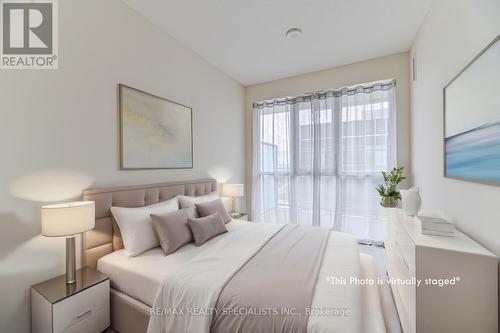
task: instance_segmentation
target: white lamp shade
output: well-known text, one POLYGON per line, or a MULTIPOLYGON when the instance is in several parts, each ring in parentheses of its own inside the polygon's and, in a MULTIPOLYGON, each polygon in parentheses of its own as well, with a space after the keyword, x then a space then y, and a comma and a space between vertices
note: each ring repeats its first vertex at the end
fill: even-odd
POLYGON ((242 184, 223 184, 223 196, 230 197, 243 197, 244 195, 244 185, 242 184))
POLYGON ((93 201, 80 201, 78 202, 73 202, 43 206, 41 208, 42 235, 51 237, 52 236, 68 236, 80 233, 94 228, 95 224, 95 205, 93 201))

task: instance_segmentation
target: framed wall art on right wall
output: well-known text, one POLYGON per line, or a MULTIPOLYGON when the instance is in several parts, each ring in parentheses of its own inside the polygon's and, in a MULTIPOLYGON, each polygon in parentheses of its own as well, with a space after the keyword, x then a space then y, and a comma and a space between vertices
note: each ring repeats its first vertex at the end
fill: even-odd
POLYGON ((500 34, 484 49, 443 89, 444 107, 444 176, 448 177, 500 186, 500 34))

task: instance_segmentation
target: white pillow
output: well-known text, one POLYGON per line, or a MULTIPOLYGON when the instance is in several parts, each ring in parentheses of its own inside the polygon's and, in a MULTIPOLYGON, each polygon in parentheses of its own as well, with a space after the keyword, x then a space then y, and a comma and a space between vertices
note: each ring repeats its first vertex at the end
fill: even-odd
POLYGON ((130 208, 126 207, 111 207, 111 212, 120 229, 126 254, 132 257, 140 254, 148 250, 159 246, 159 242, 154 231, 150 214, 159 215, 179 210, 179 206, 177 197, 172 199, 143 207, 130 208))
POLYGON ((214 191, 206 195, 198 196, 189 196, 179 195, 178 198, 180 206, 180 208, 191 208, 191 213, 192 213, 194 217, 198 218, 200 216, 199 215, 196 209, 195 204, 211 201, 218 199, 219 199, 219 197, 218 193, 214 191))

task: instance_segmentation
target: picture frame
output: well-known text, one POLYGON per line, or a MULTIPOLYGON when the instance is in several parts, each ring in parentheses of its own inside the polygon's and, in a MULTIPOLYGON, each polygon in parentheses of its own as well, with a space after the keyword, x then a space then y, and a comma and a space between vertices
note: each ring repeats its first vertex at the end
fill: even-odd
POLYGON ((193 169, 193 164, 193 108, 150 93, 119 83, 118 88, 119 139, 119 150, 120 170, 186 169, 193 169))
POLYGON ((451 80, 443 89, 443 177, 490 185, 500 186, 500 96, 497 92, 500 85, 500 34, 493 40, 451 80))

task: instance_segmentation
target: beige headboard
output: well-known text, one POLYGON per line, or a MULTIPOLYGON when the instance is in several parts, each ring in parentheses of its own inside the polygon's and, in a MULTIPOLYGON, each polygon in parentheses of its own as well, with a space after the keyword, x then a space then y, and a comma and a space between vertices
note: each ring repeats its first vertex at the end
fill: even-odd
POLYGON ((213 191, 217 191, 217 184, 215 179, 205 179, 201 180, 189 181, 145 185, 100 189, 89 189, 84 191, 81 199, 95 202, 95 228, 82 234, 82 267, 96 267, 98 259, 107 254, 123 248, 123 245, 119 229, 111 214, 110 209, 112 206, 127 207, 140 207, 167 200, 179 195, 197 196, 207 194, 213 191))

